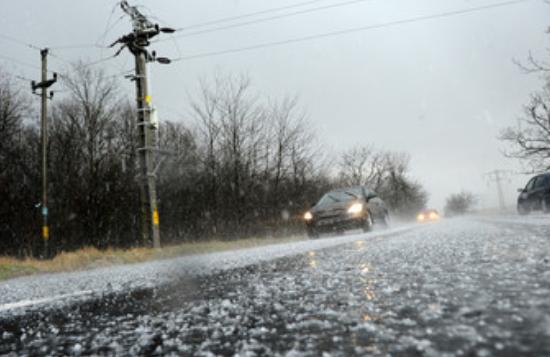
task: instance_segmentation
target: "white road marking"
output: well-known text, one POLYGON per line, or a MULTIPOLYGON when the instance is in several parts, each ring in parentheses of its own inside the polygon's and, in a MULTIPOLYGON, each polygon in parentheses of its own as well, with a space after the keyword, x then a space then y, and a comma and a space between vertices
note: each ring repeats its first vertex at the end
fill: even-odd
POLYGON ((15 309, 44 304, 50 304, 50 303, 75 297, 80 297, 93 294, 93 291, 89 290, 84 291, 80 291, 72 293, 57 295, 45 298, 36 299, 32 300, 23 300, 12 303, 8 303, 6 304, 0 305, 0 312, 2 312, 10 310, 15 309))

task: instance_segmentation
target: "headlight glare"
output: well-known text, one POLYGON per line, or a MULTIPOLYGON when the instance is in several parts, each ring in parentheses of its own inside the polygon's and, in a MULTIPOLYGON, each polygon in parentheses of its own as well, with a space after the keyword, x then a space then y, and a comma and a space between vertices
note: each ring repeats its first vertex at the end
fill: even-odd
POLYGON ((355 203, 348 209, 348 213, 353 214, 357 214, 362 212, 363 210, 363 204, 361 203, 355 203))
POLYGON ((307 211, 304 215, 304 219, 307 221, 311 220, 313 217, 312 213, 308 211, 308 213, 307 211))

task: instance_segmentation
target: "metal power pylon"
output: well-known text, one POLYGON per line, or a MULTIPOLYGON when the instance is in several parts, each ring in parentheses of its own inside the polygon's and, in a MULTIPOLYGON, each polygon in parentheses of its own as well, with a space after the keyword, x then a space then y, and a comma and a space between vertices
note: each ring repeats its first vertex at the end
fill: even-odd
POLYGON ((494 182, 495 182, 497 190, 497 192, 499 203, 499 208, 502 212, 505 208, 505 202, 502 184, 502 182, 508 174, 509 172, 505 170, 493 170, 493 171, 486 173, 485 176, 489 181, 494 182))

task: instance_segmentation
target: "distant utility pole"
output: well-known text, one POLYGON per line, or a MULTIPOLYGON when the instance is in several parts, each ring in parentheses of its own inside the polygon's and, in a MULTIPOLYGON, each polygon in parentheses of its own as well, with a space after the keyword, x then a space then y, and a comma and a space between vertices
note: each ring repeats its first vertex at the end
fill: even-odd
POLYGON ((135 6, 128 5, 127 1, 121 1, 121 9, 132 18, 133 32, 120 38, 111 45, 111 48, 118 44, 122 45, 115 55, 119 55, 125 47, 135 56, 135 74, 132 78, 136 85, 138 126, 140 141, 138 152, 141 173, 140 178, 140 188, 142 223, 142 236, 145 243, 153 242, 154 248, 160 248, 159 214, 158 212, 156 182, 156 171, 154 167, 155 155, 156 150, 153 131, 157 129, 156 122, 152 120, 152 112, 151 97, 148 89, 147 62, 171 63, 168 58, 156 57, 156 52, 149 53, 147 49, 151 39, 161 33, 173 33, 174 29, 166 28, 161 28, 156 24, 151 23, 135 6))
POLYGON ((42 237, 44 244, 44 256, 48 257, 49 253, 48 248, 48 242, 50 237, 49 233, 48 216, 48 184, 47 177, 48 157, 47 153, 48 137, 47 112, 47 100, 53 98, 53 91, 48 94, 47 89, 57 81, 57 74, 53 73, 53 79, 47 79, 48 70, 47 69, 47 64, 48 48, 40 50, 42 67, 41 68, 41 80, 38 84, 34 81, 31 82, 31 88, 34 95, 37 89, 41 89, 41 136, 42 158, 42 193, 41 210, 43 222, 42 225, 42 237))
POLYGON ((499 201, 499 207, 502 212, 505 208, 505 203, 503 190, 502 185, 502 181, 507 173, 506 171, 502 170, 494 170, 492 171, 485 174, 485 175, 489 181, 494 182, 496 183, 498 199, 499 201))

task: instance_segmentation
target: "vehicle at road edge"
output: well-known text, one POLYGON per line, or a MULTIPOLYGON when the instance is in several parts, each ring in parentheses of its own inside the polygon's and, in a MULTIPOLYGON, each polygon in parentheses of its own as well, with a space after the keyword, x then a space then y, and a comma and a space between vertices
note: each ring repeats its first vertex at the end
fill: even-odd
POLYGON ((528 214, 534 210, 541 210, 546 213, 550 213, 550 172, 538 175, 530 179, 525 187, 517 190, 520 194, 517 201, 517 210, 520 215, 528 214))
POLYGON ((370 231, 375 223, 387 227, 389 218, 388 210, 383 200, 373 191, 363 186, 355 186, 357 187, 343 188, 334 190, 327 193, 304 215, 304 220, 306 224, 308 237, 317 238, 321 233, 332 232, 342 233, 346 230, 353 229, 362 229, 366 232, 370 231))

